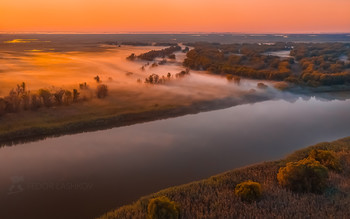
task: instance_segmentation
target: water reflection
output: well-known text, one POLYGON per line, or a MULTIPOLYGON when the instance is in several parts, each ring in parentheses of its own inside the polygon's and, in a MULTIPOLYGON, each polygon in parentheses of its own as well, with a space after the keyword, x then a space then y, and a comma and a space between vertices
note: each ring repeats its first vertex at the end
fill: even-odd
MULTIPOLYGON (((317 93, 310 93, 298 94, 287 92, 279 92, 274 89, 270 88, 270 92, 267 92, 262 95, 261 94, 257 95, 254 94, 242 96, 241 98, 246 98, 246 100, 237 102, 237 98, 233 97, 227 97, 210 101, 202 101, 194 103, 193 106, 180 107, 173 110, 160 111, 155 117, 152 112, 147 112, 143 114, 125 117, 123 122, 121 122, 119 117, 113 117, 108 120, 102 119, 103 122, 96 120, 97 125, 80 125, 83 127, 78 127, 74 130, 69 130, 56 133, 48 133, 46 129, 44 135, 38 127, 36 133, 38 134, 30 137, 15 139, 16 140, 10 139, 8 140, 4 139, 0 139, 0 147, 7 146, 12 146, 40 140, 44 140, 48 138, 59 137, 65 135, 70 135, 85 132, 90 132, 124 126, 167 118, 171 118, 188 114, 192 114, 231 107, 237 105, 247 103, 256 103, 270 99, 279 100, 284 100, 288 102, 293 103, 301 99, 305 101, 309 101, 313 98, 316 100, 326 102, 335 100, 344 101, 350 99, 350 92, 339 92, 317 93), (142 117, 142 119, 137 119, 137 117, 142 117)), ((247 82, 253 84, 256 82, 247 82)), ((90 122, 93 124, 94 121, 90 122)))

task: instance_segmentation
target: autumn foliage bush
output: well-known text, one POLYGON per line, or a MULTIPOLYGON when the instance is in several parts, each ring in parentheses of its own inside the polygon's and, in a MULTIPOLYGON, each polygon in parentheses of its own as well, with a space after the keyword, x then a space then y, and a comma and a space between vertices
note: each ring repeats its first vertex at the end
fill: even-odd
POLYGON ((341 166, 340 161, 335 155, 333 152, 325 150, 312 150, 309 155, 309 157, 314 159, 319 162, 330 170, 333 170, 338 172, 341 171, 341 166))
POLYGON ((328 176, 328 169, 319 162, 314 159, 310 158, 306 158, 296 162, 291 162, 287 163, 285 167, 280 168, 278 172, 277 177, 279 184, 284 187, 296 192, 306 192, 321 193, 325 189, 328 176))
POLYGON ((171 201, 166 197, 165 196, 161 196, 161 197, 154 198, 150 200, 147 210, 148 210, 148 218, 151 219, 178 219, 179 217, 179 211, 177 207, 175 202, 171 201))
POLYGON ((235 195, 239 197, 244 201, 251 202, 258 200, 262 195, 262 190, 261 186, 258 182, 254 182, 249 180, 250 181, 243 182, 239 184, 235 187, 235 195))

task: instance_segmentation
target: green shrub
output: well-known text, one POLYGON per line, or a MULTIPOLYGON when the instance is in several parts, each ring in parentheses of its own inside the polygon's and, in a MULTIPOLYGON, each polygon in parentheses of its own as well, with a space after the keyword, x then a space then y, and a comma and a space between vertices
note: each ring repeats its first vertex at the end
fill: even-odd
POLYGON ((260 198, 262 194, 262 190, 261 186, 258 182, 254 182, 249 180, 250 181, 243 182, 239 184, 235 187, 235 195, 239 196, 243 201, 246 201, 251 202, 256 200, 260 198))
POLYGON ((159 197, 151 199, 148 205, 148 218, 151 219, 175 219, 179 218, 179 211, 177 207, 175 202, 171 201, 166 197, 162 196, 163 197, 159 197))
POLYGON ((287 163, 286 167, 280 168, 277 177, 279 184, 293 191, 298 192, 308 192, 319 193, 323 191, 326 186, 326 182, 328 178, 328 169, 319 162, 314 159, 310 158, 306 158, 296 162, 291 162, 287 163))
POLYGON ((341 171, 341 165, 339 159, 335 156, 333 152, 325 150, 315 150, 315 149, 310 152, 309 157, 315 159, 315 160, 320 162, 320 163, 328 168, 328 169, 336 171, 341 171))

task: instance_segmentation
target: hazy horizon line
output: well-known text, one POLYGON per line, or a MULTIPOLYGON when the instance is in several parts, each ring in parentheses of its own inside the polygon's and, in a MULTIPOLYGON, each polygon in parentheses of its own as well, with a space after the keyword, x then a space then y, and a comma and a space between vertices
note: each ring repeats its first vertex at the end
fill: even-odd
POLYGON ((87 32, 79 31, 80 32, 69 31, 0 31, 0 34, 227 34, 238 35, 242 34, 247 35, 258 35, 256 36, 263 35, 283 35, 304 34, 314 34, 312 35, 319 34, 317 35, 326 34, 350 34, 350 30, 349 32, 223 32, 214 32, 216 31, 210 32, 198 32, 176 31, 128 31, 106 32, 108 31, 100 32, 85 31, 87 32))

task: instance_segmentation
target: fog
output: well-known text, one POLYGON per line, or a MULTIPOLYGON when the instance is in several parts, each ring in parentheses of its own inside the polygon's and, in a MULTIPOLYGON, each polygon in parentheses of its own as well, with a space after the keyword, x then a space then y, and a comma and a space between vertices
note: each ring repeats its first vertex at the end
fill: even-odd
MULTIPOLYGON (((158 97, 164 95, 181 96, 192 99, 207 99, 220 98, 228 96, 236 96, 253 88, 256 89, 256 84, 259 81, 246 80, 242 80, 240 85, 228 82, 223 76, 213 76, 201 71, 202 72, 191 71, 190 74, 182 78, 176 78, 175 74, 185 70, 182 63, 186 55, 182 52, 175 52, 176 60, 167 59, 167 63, 154 67, 150 66, 153 62, 142 61, 138 60, 134 61, 130 61, 125 58, 134 53, 137 55, 152 50, 158 50, 166 47, 152 46, 117 46, 101 44, 93 45, 96 47, 95 51, 65 51, 59 52, 58 49, 50 49, 49 46, 42 48, 38 45, 37 50, 31 45, 30 50, 27 45, 33 42, 29 42, 19 46, 24 50, 22 52, 0 51, 0 92, 0 96, 7 95, 10 90, 20 83, 25 82, 28 89, 34 92, 39 89, 44 88, 51 89, 58 88, 69 89, 78 88, 79 84, 85 82, 92 88, 95 88, 98 84, 93 80, 96 75, 100 76, 102 83, 106 84, 112 93, 129 92, 136 92, 145 95, 154 95, 158 97), (173 76, 163 84, 151 85, 144 83, 145 78, 152 74, 158 74, 161 78, 169 73, 173 76), (140 68, 145 65, 144 71, 140 68), (136 82, 139 79, 141 83, 136 82)), ((80 46, 75 49, 79 50, 80 46)), ((160 59, 154 61, 160 61, 160 59)))

